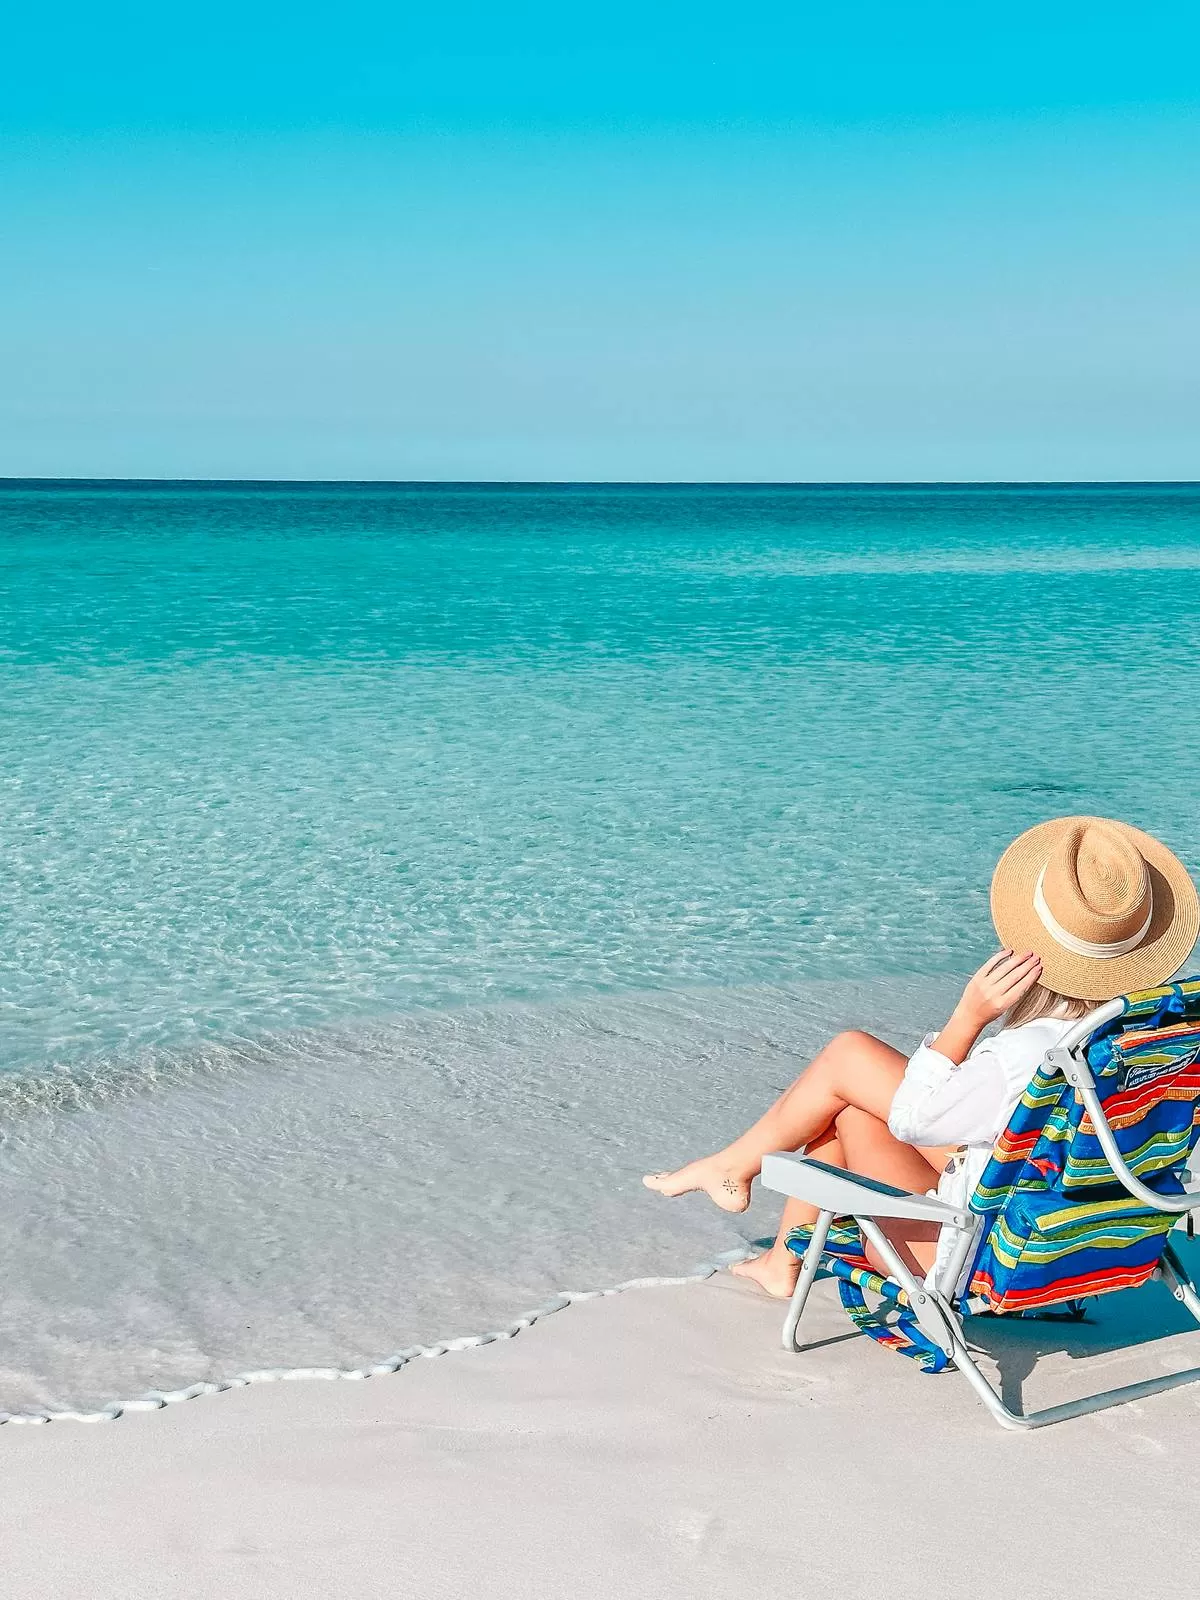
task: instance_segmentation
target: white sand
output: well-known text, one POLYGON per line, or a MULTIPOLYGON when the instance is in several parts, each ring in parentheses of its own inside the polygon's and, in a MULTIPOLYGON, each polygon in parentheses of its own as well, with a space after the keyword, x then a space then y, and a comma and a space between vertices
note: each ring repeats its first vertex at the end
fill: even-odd
MULTIPOLYGON (((1190 1513, 1200 1481, 1196 1444, 1200 1388, 1174 1391, 1133 1406, 1025 1436, 1001 1432, 955 1375, 932 1378, 851 1333, 827 1284, 818 1285, 807 1328, 825 1346, 792 1356, 778 1347, 779 1307, 725 1276, 680 1288, 638 1290, 569 1308, 512 1341, 414 1364, 396 1376, 361 1382, 303 1382, 243 1390, 93 1427, 61 1423, 0 1433, 6 1593, 28 1600, 238 1600, 242 1597, 614 1597, 703 1600, 982 1594, 1018 1600, 1040 1591, 1098 1598, 1191 1590, 1190 1513)), ((1011 1380, 1037 1364, 1026 1398, 1035 1405, 1200 1361, 1200 1332, 1184 1337, 1167 1297, 1154 1288, 1105 1304, 1099 1326, 1079 1336, 1045 1324, 993 1332, 1011 1380), (1134 1323, 1144 1341, 1130 1354, 1111 1351, 1134 1323)))

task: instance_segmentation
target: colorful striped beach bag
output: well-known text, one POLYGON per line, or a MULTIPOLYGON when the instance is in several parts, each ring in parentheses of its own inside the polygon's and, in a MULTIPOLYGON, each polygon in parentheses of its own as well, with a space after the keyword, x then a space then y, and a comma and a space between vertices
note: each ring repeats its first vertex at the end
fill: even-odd
MULTIPOLYGON (((1077 1091, 1043 1065, 1036 1073, 994 1151, 970 1203, 986 1224, 970 1278, 970 1293, 987 1309, 1001 1314, 1034 1310, 1144 1283, 1155 1271, 1175 1216, 1149 1207, 1129 1194, 1116 1179, 1077 1091)), ((1085 1051, 1100 1101, 1118 1147, 1131 1172, 1147 1187, 1165 1196, 1181 1194, 1187 1161, 1200 1132, 1200 978, 1128 996, 1123 1014, 1094 1034, 1085 1051)))

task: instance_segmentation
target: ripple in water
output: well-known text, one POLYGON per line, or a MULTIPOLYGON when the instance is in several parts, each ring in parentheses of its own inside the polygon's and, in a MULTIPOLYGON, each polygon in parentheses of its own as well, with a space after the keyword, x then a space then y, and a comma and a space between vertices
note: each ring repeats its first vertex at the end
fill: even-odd
POLYGON ((639 1172, 725 1138, 833 1028, 876 1015, 884 1031, 914 1034, 939 1020, 932 994, 903 975, 965 971, 990 947, 986 888, 997 853, 1022 828, 1062 809, 1117 814, 1164 836, 1194 868, 1200 765, 1196 655, 1186 628, 1200 537, 1200 491, 1181 486, 1010 490, 35 486, 0 485, 3 719, 0 992, 0 1168, 7 1268, 1 1403, 91 1401, 252 1366, 356 1361, 507 1318, 554 1288, 680 1268, 729 1244, 733 1225, 690 1203, 647 1210, 639 1172), (856 983, 884 976, 885 1006, 856 983))
POLYGON ((0 1409, 91 1406, 266 1366, 360 1366, 403 1347, 501 1326, 558 1290, 603 1287, 631 1277, 679 1271, 753 1239, 772 1223, 770 1204, 733 1219, 697 1197, 666 1203, 641 1187, 641 1173, 685 1158, 759 1113, 831 1032, 851 1019, 910 1043, 950 1002, 946 981, 708 990, 410 1015, 384 1022, 274 1036, 249 1049, 217 1046, 100 1068, 53 1094, 47 1084, 7 1082, 0 1149, 0 1242, 7 1286, 0 1308, 0 1409))

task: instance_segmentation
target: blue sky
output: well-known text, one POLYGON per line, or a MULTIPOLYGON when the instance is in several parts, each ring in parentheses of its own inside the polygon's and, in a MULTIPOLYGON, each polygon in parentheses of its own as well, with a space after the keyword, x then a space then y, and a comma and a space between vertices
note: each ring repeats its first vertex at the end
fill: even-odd
POLYGON ((0 475, 588 479, 1010 479, 1200 477, 1200 110, 1198 13, 1182 5, 844 5, 497 5, 166 8, 64 4, 10 24, 0 68, 0 475))

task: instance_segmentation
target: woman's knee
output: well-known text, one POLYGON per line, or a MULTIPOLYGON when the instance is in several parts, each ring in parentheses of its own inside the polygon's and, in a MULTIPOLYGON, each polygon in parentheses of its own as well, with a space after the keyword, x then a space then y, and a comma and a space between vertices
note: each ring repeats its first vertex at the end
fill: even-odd
POLYGON ((864 1053, 878 1047, 882 1043, 875 1036, 863 1030, 853 1029, 841 1032, 834 1037, 829 1048, 840 1056, 860 1056, 864 1053))
POLYGON ((881 1043, 871 1035, 861 1030, 848 1030, 837 1034, 822 1053, 823 1063, 834 1082, 845 1083, 848 1075, 853 1073, 854 1069, 869 1060, 881 1043))
POLYGON ((836 1049, 829 1057, 829 1087, 835 1097, 848 1107, 857 1109, 886 1124, 895 1090, 903 1076, 906 1062, 899 1052, 873 1036, 859 1029, 838 1036, 836 1049))

